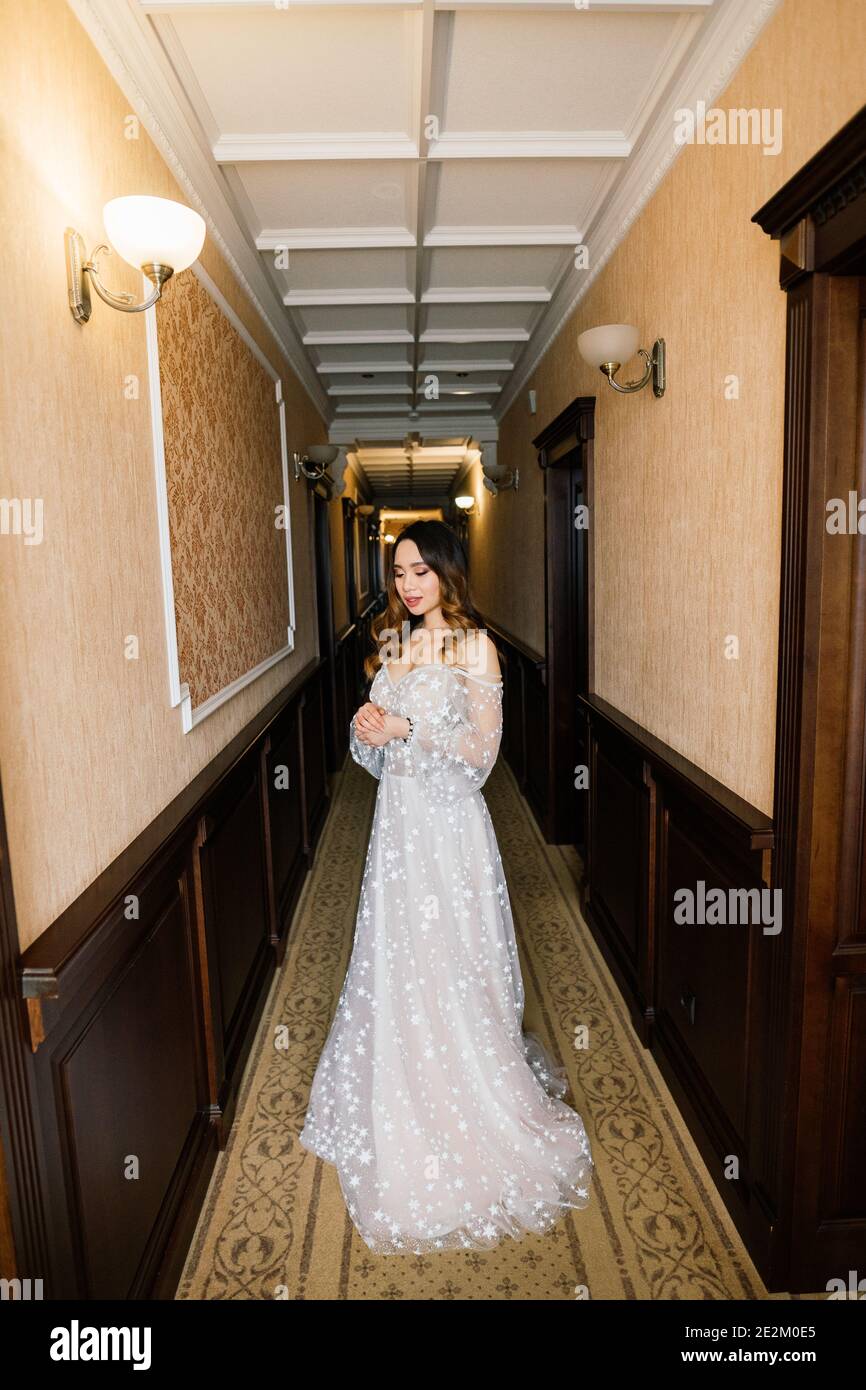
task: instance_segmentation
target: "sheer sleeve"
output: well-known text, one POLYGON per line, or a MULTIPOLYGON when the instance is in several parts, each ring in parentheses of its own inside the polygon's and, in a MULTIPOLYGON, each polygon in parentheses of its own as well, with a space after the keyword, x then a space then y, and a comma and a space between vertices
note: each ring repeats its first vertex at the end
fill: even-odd
POLYGON ((426 707, 413 716, 414 728, 410 741, 413 757, 415 775, 421 780, 426 797, 435 804, 447 804, 468 796, 482 788, 498 756, 502 732, 502 681, 499 677, 477 676, 461 669, 459 679, 462 696, 457 711, 451 710, 444 716, 440 708, 426 707))
POLYGON ((352 758, 376 778, 381 779, 383 768, 385 751, 384 747, 376 747, 363 742, 357 737, 354 716, 350 724, 350 738, 349 745, 352 758))

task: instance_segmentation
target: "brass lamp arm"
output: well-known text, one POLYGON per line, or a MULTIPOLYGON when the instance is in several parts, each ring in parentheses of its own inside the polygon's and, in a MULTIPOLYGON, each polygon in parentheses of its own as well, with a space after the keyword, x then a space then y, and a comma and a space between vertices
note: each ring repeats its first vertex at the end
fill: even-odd
POLYGON ((90 281, 100 298, 111 306, 124 312, 135 313, 145 311, 154 305, 160 298, 163 284, 174 273, 170 267, 159 265, 142 266, 143 271, 154 283, 154 291, 146 301, 137 304, 133 295, 127 292, 113 292, 101 282, 96 256, 102 252, 111 255, 110 248, 103 244, 95 248, 90 260, 84 263, 82 270, 88 274, 90 281))

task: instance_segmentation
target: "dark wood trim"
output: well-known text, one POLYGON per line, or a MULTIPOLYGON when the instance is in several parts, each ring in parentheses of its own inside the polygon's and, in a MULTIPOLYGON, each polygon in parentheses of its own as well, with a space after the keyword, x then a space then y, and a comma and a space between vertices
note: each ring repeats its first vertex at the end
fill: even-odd
POLYGON ((48 1298, 171 1298, 216 1157, 233 1124, 243 1069, 326 813, 328 796, 323 717, 325 664, 317 659, 309 663, 18 959, 11 978, 19 997, 4 1003, 3 1017, 15 1015, 23 1078, 16 1124, 29 1124, 33 1136, 28 1152, 5 1142, 18 1269, 45 1277, 48 1298), (131 1153, 141 1157, 141 1182, 125 1182, 115 1155, 131 1153), (44 1248, 34 1265, 28 1252, 41 1223, 44 1248), (290 776, 274 785, 274 766, 286 764, 290 776))
POLYGON ((81 961, 84 949, 100 949, 99 935, 107 910, 119 899, 130 882, 143 874, 168 840, 182 833, 185 823, 193 824, 221 783, 251 750, 320 668, 321 662, 315 658, 256 716, 130 844, 53 922, 20 957, 20 996, 30 999, 59 995, 73 960, 81 961))
POLYGON ((355 517, 356 505, 353 499, 343 497, 341 507, 343 534, 345 577, 345 585, 347 612, 350 623, 354 623, 358 616, 358 600, 356 588, 355 561, 355 517))
POLYGON ((734 827, 742 836, 744 845, 753 850, 772 849, 774 842, 774 826, 772 818, 756 808, 603 699, 595 694, 578 697, 578 702, 596 722, 603 721, 611 728, 628 738, 639 754, 651 768, 663 769, 666 780, 687 795, 700 799, 706 813, 718 821, 734 827))
POLYGON ((44 1194, 37 1159, 39 1131, 34 1119, 34 1102, 25 1027, 18 985, 19 942, 2 793, 0 785, 0 1151, 0 1202, 4 1208, 0 1225, 0 1278, 45 1279, 51 1272, 44 1194))
POLYGON ((503 729, 501 752, 511 767, 519 787, 542 830, 545 823, 548 788, 547 745, 546 728, 547 718, 544 657, 516 638, 504 628, 485 620, 487 628, 499 653, 503 679, 503 729))
POLYGON ((593 557, 592 540, 594 397, 578 397, 533 440, 544 475, 545 497, 545 593, 547 748, 546 765, 548 778, 543 829, 548 842, 573 844, 584 853, 586 833, 583 801, 575 791, 575 767, 588 765, 585 727, 576 717, 577 695, 587 693, 593 688, 593 557), (575 528, 575 505, 586 505, 590 520, 588 529, 575 528))

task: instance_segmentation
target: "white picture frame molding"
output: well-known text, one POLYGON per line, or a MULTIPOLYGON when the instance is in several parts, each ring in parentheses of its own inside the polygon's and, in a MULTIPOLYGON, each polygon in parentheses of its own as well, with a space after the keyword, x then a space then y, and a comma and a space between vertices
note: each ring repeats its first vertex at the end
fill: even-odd
MULTIPOLYGON (((196 261, 191 270, 274 383, 280 426, 281 461, 289 623, 285 645, 197 706, 193 707, 189 687, 180 676, 174 591, 160 378, 158 332, 155 305, 145 312, 150 401, 162 585, 169 683, 169 697, 172 708, 180 707, 183 732, 187 733, 294 650, 296 621, 293 572, 287 431, 281 378, 204 268, 196 261)), ((145 297, 152 291, 152 284, 143 276, 145 297)))

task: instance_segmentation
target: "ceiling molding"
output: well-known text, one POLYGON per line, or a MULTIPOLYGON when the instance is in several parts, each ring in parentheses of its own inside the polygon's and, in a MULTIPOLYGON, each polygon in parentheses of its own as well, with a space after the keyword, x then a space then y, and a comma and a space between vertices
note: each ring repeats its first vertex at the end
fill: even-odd
POLYGON ((298 341, 256 253, 246 237, 203 144, 196 137, 197 122, 165 58, 156 35, 141 9, 130 0, 67 0, 71 8, 192 205, 204 219, 211 238, 325 422, 328 418, 328 400, 305 352, 298 341))
POLYGON ((407 330, 359 330, 355 331, 311 331, 304 334, 302 340, 304 346, 352 346, 393 345, 397 344, 408 345, 414 342, 413 335, 407 330))
POLYGON ((333 363, 322 363, 316 366, 317 373, 331 375, 350 373, 354 374, 365 373, 398 373, 405 374, 412 371, 412 363, 407 360, 401 363, 395 362, 387 362, 363 361, 356 363, 337 362, 333 363))
MULTIPOLYGON (((536 330, 531 352, 524 353, 497 406, 497 419, 504 417, 550 347, 658 187, 684 147, 674 142, 672 112, 678 108, 694 107, 699 99, 711 104, 720 95, 781 0, 730 0, 730 4, 711 11, 673 91, 665 94, 659 105, 659 112, 607 204, 588 233, 590 268, 584 271, 569 270, 536 330)), ((651 329, 663 335, 663 324, 651 329)))
POLYGON ((477 330, 465 329, 443 330, 426 330, 419 336, 419 343, 474 344, 500 342, 529 342, 531 335, 527 329, 497 329, 477 330))
POLYGON ((326 229, 262 230, 255 239, 256 248, 260 251, 288 250, 414 248, 417 244, 414 236, 408 229, 375 228, 341 229, 326 229))
MULTIPOLYGON (((275 9, 276 0, 139 0, 141 11, 152 14, 190 13, 267 10, 275 9)), ((435 0, 436 12, 459 11, 571 11, 575 9, 575 0, 435 0)), ((592 10, 598 12, 678 13, 689 11, 704 11, 713 5, 713 0, 591 0, 592 10)), ((340 7, 391 8, 419 11, 425 0, 286 0, 286 8, 294 9, 340 7)))
POLYGON ((583 233, 575 226, 494 227, 490 226, 468 226, 464 227, 434 227, 424 238, 424 248, 508 246, 538 246, 577 245, 583 241, 583 233))
POLYGON ((403 289, 377 290, 293 291, 287 292, 283 297, 283 303, 288 307, 391 305, 395 304, 411 305, 416 302, 411 291, 403 289))
POLYGON ((551 298, 551 291, 538 287, 505 287, 492 288, 442 289, 429 289, 422 294, 421 304, 527 303, 547 303, 551 298))
POLYGON ((419 154, 418 145, 403 133, 343 132, 334 134, 320 133, 313 135, 264 133, 252 134, 224 134, 213 144, 212 153, 217 163, 270 162, 340 160, 346 161, 369 160, 416 160, 419 154))
POLYGON ((430 143, 427 157, 432 160, 459 159, 511 159, 532 158, 627 159, 632 151, 632 145, 623 132, 586 131, 582 132, 454 132, 445 134, 430 143))

